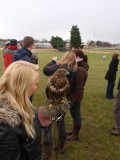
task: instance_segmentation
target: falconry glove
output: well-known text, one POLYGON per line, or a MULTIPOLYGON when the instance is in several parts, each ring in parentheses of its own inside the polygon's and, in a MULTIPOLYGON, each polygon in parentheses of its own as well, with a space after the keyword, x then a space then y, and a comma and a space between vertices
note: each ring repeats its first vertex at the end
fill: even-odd
POLYGON ((67 99, 68 98, 64 98, 60 101, 55 103, 55 101, 53 104, 49 98, 45 107, 44 105, 43 113, 48 115, 51 120, 57 120, 58 117, 62 115, 62 116, 66 116, 65 115, 69 109, 70 107, 69 103, 67 99))

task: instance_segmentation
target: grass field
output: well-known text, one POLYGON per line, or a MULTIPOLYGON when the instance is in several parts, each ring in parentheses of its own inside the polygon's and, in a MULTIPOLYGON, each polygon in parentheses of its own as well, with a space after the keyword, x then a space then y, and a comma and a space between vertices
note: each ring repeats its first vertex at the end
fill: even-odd
MULTIPOLYGON (((65 149, 65 154, 63 155, 57 155, 57 159, 55 154, 53 155, 54 159, 61 160, 120 160, 120 137, 115 137, 111 136, 111 130, 114 124, 114 120, 112 112, 112 108, 114 101, 115 100, 107 100, 105 97, 107 82, 104 78, 106 72, 108 68, 109 63, 111 59, 111 54, 115 52, 113 50, 108 52, 103 50, 104 51, 101 50, 94 52, 87 50, 85 50, 85 52, 88 56, 89 60, 89 64, 90 66, 88 80, 85 87, 84 97, 82 101, 81 107, 82 117, 82 127, 80 133, 80 141, 78 142, 66 142, 65 149), (104 61, 102 58, 103 55, 106 55, 106 59, 104 61)), ((49 78, 42 74, 43 65, 44 66, 50 61, 53 56, 57 56, 59 58, 61 57, 63 53, 58 52, 54 51, 44 50, 38 50, 39 55, 40 77, 40 86, 39 88, 34 96, 33 104, 37 107, 41 105, 45 105, 46 100, 45 91, 46 80, 49 78)), ((67 113, 66 118, 66 128, 68 129, 72 127, 72 120, 69 113, 67 113)), ((118 79, 120 75, 120 67, 119 65, 119 70, 117 74, 116 85, 114 91, 114 95, 116 95, 117 91, 117 85, 118 79)), ((0 52, 0 74, 4 73, 3 72, 2 57, 1 50, 0 52)), ((57 134, 55 134, 54 137, 57 138, 57 134)), ((119 53, 119 51, 116 52, 119 53)))

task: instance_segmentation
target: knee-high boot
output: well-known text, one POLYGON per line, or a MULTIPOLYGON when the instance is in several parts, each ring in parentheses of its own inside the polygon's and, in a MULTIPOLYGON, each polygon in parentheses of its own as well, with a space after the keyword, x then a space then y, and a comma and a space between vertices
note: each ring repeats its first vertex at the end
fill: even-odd
POLYGON ((81 126, 82 125, 74 125, 72 134, 69 136, 67 136, 67 140, 71 141, 72 140, 79 141, 79 134, 81 126))

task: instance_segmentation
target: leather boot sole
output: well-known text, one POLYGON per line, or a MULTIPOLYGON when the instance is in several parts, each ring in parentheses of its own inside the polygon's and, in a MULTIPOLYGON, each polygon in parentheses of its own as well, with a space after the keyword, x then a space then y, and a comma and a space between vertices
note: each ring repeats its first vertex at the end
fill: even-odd
POLYGON ((66 140, 71 141, 79 141, 79 137, 75 137, 71 135, 72 136, 68 136, 66 139, 66 140))

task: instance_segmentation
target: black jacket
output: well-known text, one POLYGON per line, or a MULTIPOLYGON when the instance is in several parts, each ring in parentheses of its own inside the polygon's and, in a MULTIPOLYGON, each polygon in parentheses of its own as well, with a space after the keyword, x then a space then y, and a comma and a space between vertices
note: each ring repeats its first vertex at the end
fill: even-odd
POLYGON ((70 84, 70 91, 72 87, 75 80, 75 71, 73 69, 69 69, 67 66, 67 64, 62 65, 58 65, 57 66, 56 61, 52 60, 51 62, 46 65, 43 69, 43 73, 47 76, 52 76, 57 69, 62 68, 66 69, 69 73, 69 75, 67 75, 67 78, 70 84))
POLYGON ((111 82, 114 82, 116 79, 116 73, 118 70, 118 66, 119 60, 112 59, 112 60, 109 65, 109 68, 105 76, 105 79, 111 82))
POLYGON ((41 129, 40 124, 37 117, 37 112, 34 120, 34 126, 36 135, 34 139, 28 138, 28 136, 27 136, 24 128, 20 117, 17 112, 16 112, 12 110, 8 106, 4 105, 1 102, 0 107, 0 160, 40 160, 41 158, 41 141, 40 143, 41 137, 41 129))
POLYGON ((52 60, 51 62, 46 65, 43 69, 43 73, 47 76, 52 76, 57 69, 61 67, 58 65, 56 65, 56 61, 52 60))

